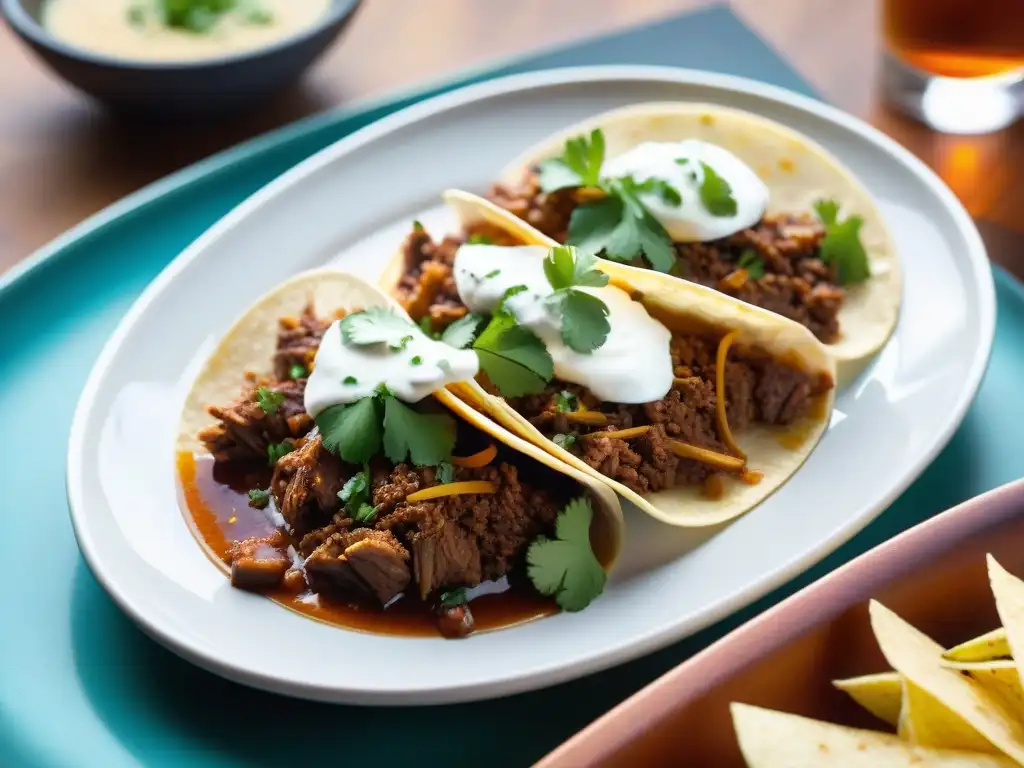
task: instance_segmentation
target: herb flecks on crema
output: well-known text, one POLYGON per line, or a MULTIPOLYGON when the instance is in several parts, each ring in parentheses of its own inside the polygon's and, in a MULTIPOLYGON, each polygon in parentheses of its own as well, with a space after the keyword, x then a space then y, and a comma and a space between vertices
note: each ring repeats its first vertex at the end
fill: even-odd
POLYGON ((226 14, 235 14, 243 24, 264 25, 274 22, 273 14, 257 0, 135 0, 126 11, 129 23, 136 26, 142 26, 152 19, 170 28, 197 34, 207 34, 226 14))

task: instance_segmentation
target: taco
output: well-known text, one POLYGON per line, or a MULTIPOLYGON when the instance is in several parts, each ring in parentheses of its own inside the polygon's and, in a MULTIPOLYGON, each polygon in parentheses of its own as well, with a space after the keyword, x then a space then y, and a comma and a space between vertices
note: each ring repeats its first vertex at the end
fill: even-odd
POLYGON ((567 464, 604 480, 625 498, 662 521, 679 526, 712 526, 743 513, 779 487, 807 458, 828 425, 834 395, 835 363, 804 326, 693 283, 675 281, 658 273, 595 259, 568 247, 549 248, 542 237, 506 212, 471 194, 450 190, 444 196, 461 223, 461 231, 435 243, 422 228, 414 229, 385 272, 382 284, 427 331, 459 337, 478 353, 482 371, 476 380, 450 384, 450 390, 515 434, 521 435, 567 464))
POLYGON ((250 509, 228 508, 229 520, 192 519, 210 549, 230 567, 232 584, 268 594, 304 612, 327 601, 402 617, 413 603, 439 615, 441 633, 463 635, 473 628, 467 604, 477 594, 500 592, 495 582, 522 584, 568 610, 580 610, 600 593, 623 538, 619 501, 607 487, 494 424, 443 389, 446 383, 476 373, 476 355, 427 337, 379 290, 335 269, 300 274, 261 298, 229 330, 202 368, 186 398, 178 438, 179 456, 212 462, 217 494, 225 494, 228 476, 249 483, 248 500, 266 520, 253 536, 230 535, 250 509))
POLYGON ((707 286, 806 325, 840 362, 840 378, 852 376, 886 341, 896 324, 901 297, 900 274, 894 242, 877 204, 847 167, 811 139, 778 123, 744 111, 711 104, 668 102, 639 104, 606 112, 570 127, 528 149, 505 168, 488 195, 490 200, 518 216, 554 241, 575 245, 605 258, 666 273, 707 286))

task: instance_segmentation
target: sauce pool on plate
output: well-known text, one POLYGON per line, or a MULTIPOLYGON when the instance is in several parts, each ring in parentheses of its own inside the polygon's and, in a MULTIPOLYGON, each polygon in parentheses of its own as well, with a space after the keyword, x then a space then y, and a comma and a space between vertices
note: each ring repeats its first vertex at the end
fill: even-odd
POLYGON ((308 28, 329 10, 332 0, 238 0, 230 10, 214 14, 199 14, 191 27, 170 25, 164 22, 162 0, 47 0, 43 7, 41 20, 44 27, 56 37, 79 48, 119 58, 158 61, 185 61, 216 57, 266 46, 308 28))

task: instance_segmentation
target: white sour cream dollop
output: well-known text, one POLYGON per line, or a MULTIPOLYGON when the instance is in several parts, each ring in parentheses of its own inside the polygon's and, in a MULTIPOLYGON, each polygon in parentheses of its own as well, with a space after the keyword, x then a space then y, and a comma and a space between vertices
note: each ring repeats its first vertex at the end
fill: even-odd
POLYGON ((566 346, 561 334, 561 315, 543 301, 553 293, 542 266, 549 249, 542 246, 501 246, 468 244, 460 247, 456 254, 454 272, 460 298, 474 312, 493 313, 507 289, 524 284, 527 290, 510 297, 505 306, 521 326, 530 329, 543 343, 553 358, 555 378, 585 386, 603 401, 626 404, 645 403, 663 398, 673 386, 673 372, 669 346, 671 335, 667 328, 651 317, 641 303, 633 300, 625 291, 613 286, 579 288, 599 298, 608 306, 610 331, 605 344, 590 353, 579 353, 566 346))
POLYGON ((658 194, 648 193, 641 196, 645 206, 664 227, 674 242, 704 242, 729 236, 753 225, 763 217, 769 198, 769 189, 752 169, 729 151, 719 146, 698 140, 686 140, 678 142, 645 142, 608 161, 602 169, 602 177, 619 178, 629 175, 638 183, 650 178, 662 179, 678 190, 683 198, 680 206, 670 206, 658 194), (729 216, 715 216, 705 207, 700 198, 700 187, 704 179, 703 162, 728 183, 737 206, 736 214, 729 216), (681 164, 677 160, 688 160, 681 164))
POLYGON ((410 325, 409 335, 413 337, 403 350, 391 350, 385 344, 353 345, 344 343, 339 321, 335 321, 325 332, 316 356, 313 370, 307 382, 304 397, 305 410, 314 417, 333 405, 352 403, 374 393, 381 384, 386 385, 402 402, 415 403, 448 384, 473 379, 478 371, 478 358, 472 350, 460 350, 427 336, 417 327, 410 325))

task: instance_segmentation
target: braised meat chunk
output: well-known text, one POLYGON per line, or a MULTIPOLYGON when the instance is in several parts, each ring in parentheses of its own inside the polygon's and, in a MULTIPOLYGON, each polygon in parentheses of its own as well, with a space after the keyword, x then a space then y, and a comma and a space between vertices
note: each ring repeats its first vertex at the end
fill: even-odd
POLYGON ((271 485, 271 490, 278 509, 293 535, 301 537, 327 524, 339 506, 338 493, 352 472, 348 472, 340 460, 324 448, 320 434, 305 438, 300 447, 280 458, 275 465, 271 485))
POLYGON ((306 559, 307 578, 315 591, 346 597, 370 596, 384 605, 403 592, 410 581, 409 553, 389 531, 362 528, 333 534, 306 559))
POLYGON ((226 405, 210 405, 207 410, 219 422, 200 431, 198 436, 217 461, 246 460, 267 460, 269 445, 290 441, 302 436, 312 427, 312 420, 304 410, 303 401, 305 381, 261 381, 249 376, 240 396, 226 405), (281 402, 269 411, 261 407, 259 393, 261 388, 280 394, 281 402))
POLYGON ((291 565, 291 561, 285 551, 287 544, 286 537, 279 530, 267 538, 252 538, 234 543, 229 554, 231 569, 231 582, 234 587, 259 592, 270 591, 280 586, 286 573, 291 565))

